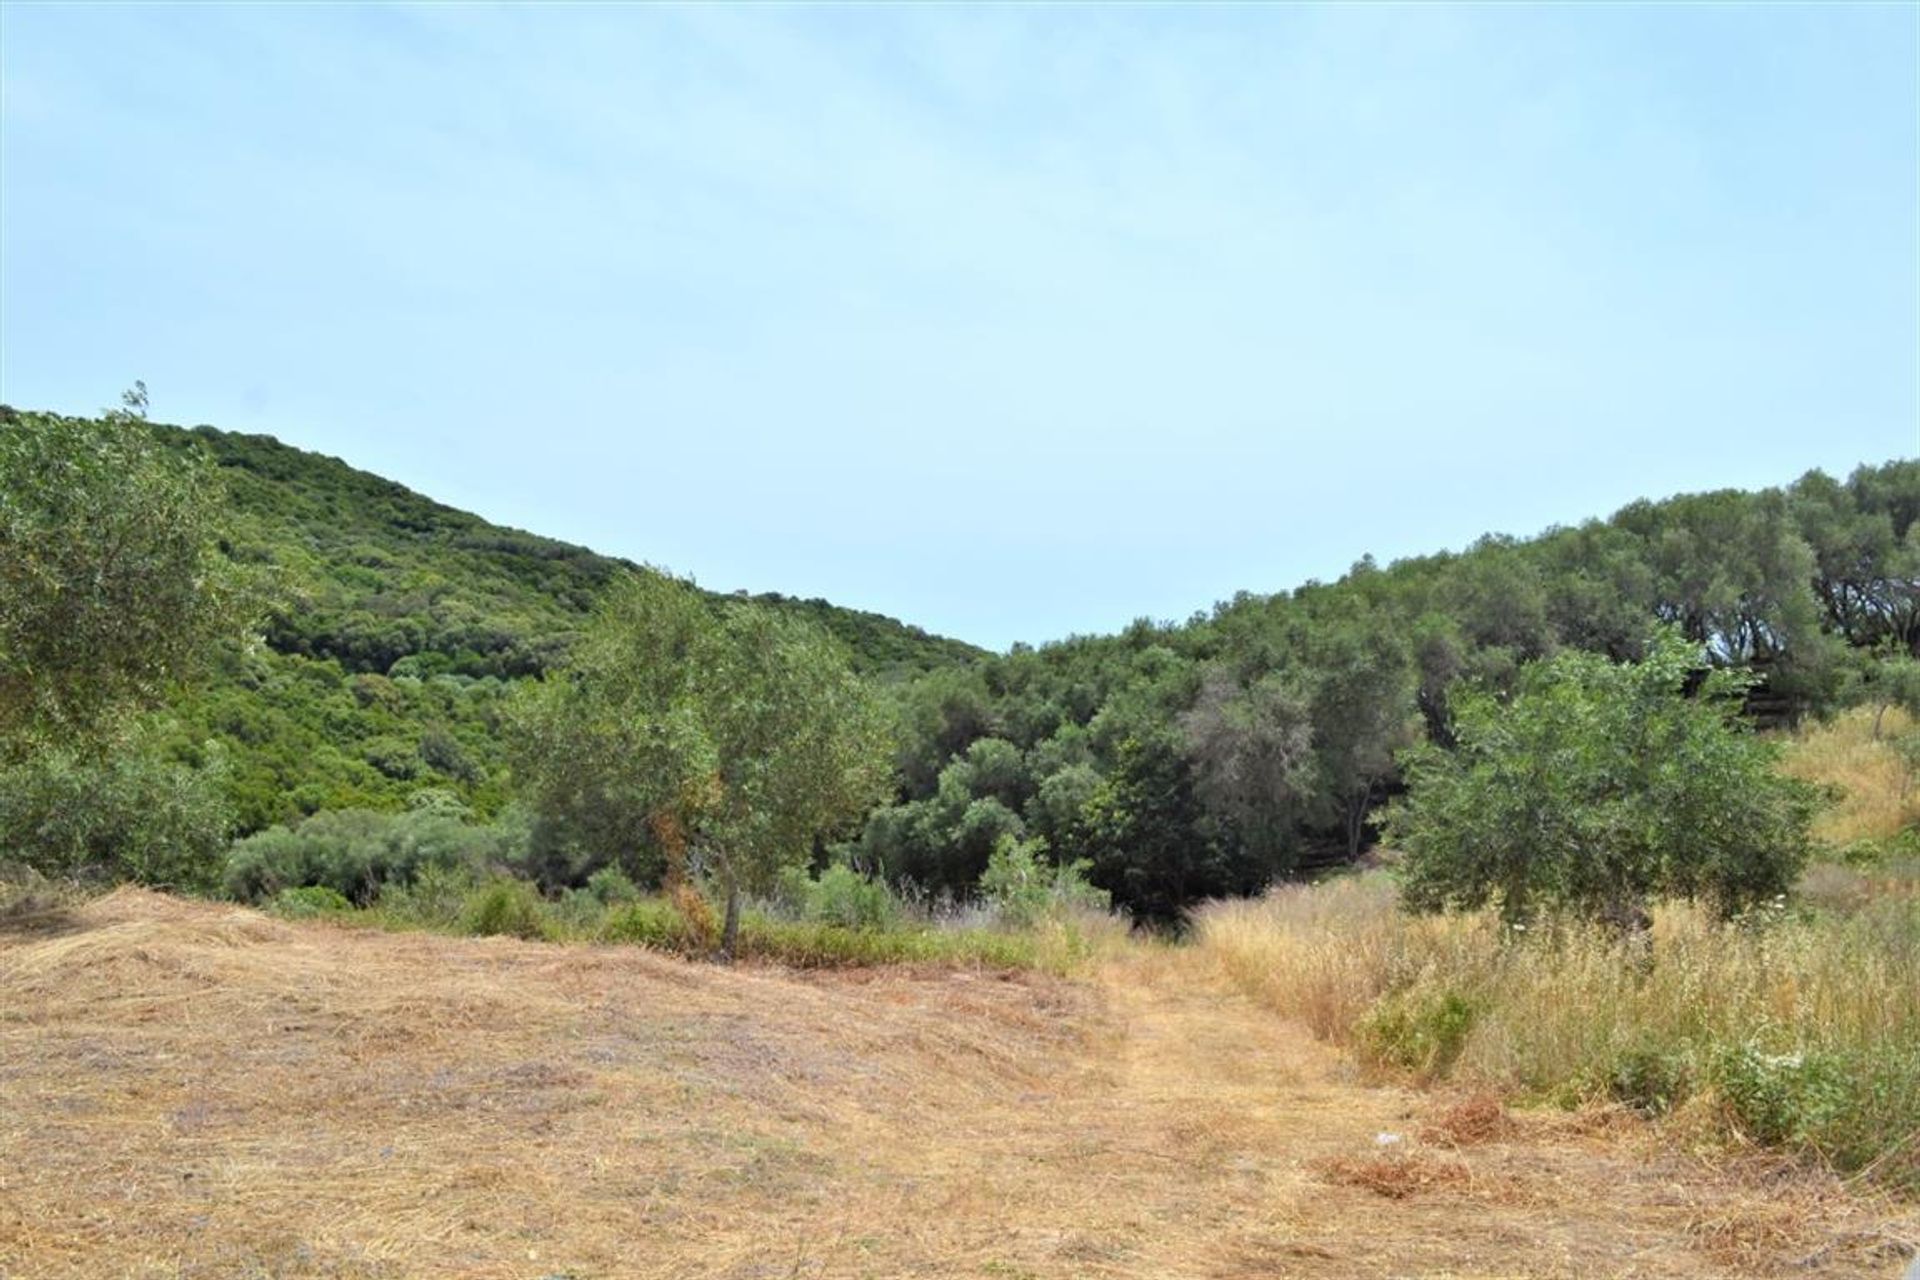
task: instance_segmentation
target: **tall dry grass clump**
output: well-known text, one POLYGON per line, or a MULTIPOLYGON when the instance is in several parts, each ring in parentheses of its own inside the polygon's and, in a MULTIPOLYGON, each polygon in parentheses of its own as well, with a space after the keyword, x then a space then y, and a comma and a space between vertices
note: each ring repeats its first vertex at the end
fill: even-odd
POLYGON ((1836 798, 1813 823, 1814 837, 1839 848, 1895 839, 1905 830, 1920 826, 1920 779, 1916 774, 1920 728, 1906 712, 1894 706, 1881 711, 1864 705, 1798 732, 1783 752, 1782 767, 1787 773, 1832 790, 1836 798))
POLYGON ((1569 924, 1524 930, 1504 929, 1491 913, 1416 918, 1399 911, 1391 878, 1375 875, 1280 889, 1258 901, 1210 904, 1196 919, 1196 938, 1250 995, 1376 1065, 1431 1080, 1444 1077, 1565 1104, 1611 1099, 1656 1115, 1679 1109, 1723 1123, 1741 1138, 1816 1152, 1842 1169, 1871 1169, 1893 1182, 1920 1190, 1920 896, 1913 881, 1884 881, 1851 911, 1773 909, 1728 925, 1689 903, 1665 903, 1656 910, 1650 938, 1628 941, 1605 927, 1569 924))

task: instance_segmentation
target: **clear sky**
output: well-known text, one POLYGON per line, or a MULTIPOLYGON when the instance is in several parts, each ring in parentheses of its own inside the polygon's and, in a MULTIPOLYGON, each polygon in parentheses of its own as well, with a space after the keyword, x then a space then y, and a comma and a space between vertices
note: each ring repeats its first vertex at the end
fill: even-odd
POLYGON ((1365 551, 1385 559, 1607 513, 1635 497, 1771 482, 1920 452, 1920 220, 1916 6, 765 8, 35 5, 0 3, 0 400, 91 413, 143 378, 157 419, 273 433, 503 522, 691 573, 705 586, 821 595, 995 647, 1188 614, 1232 594, 1336 576, 1365 551))

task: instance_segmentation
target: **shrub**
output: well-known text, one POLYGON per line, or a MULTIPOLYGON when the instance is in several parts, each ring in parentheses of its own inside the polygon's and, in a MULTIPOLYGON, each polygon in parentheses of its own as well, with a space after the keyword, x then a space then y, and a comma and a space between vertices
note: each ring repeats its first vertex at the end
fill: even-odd
POLYGON ((993 906, 1002 921, 1015 927, 1031 928, 1045 918, 1078 911, 1102 913, 1109 909, 1110 895, 1087 882, 1088 862, 1080 861, 1057 866, 1041 861, 1048 847, 1043 839, 1022 840, 1008 834, 997 841, 979 885, 983 894, 993 906))
POLYGON ((270 908, 274 914, 291 919, 306 919, 336 915, 352 911, 354 905, 336 890, 323 886, 303 886, 281 890, 272 901, 270 908))
POLYGON ((641 896, 640 891, 630 877, 618 867, 609 865, 594 872, 587 880, 586 891, 601 904, 610 906, 636 902, 641 896))
POLYGON ((1648 1116, 1664 1115, 1694 1093, 1694 1071, 1690 1056, 1684 1050, 1650 1041, 1642 1041, 1622 1049, 1607 1069, 1603 1089, 1607 1095, 1648 1116))
POLYGON ((96 760, 61 751, 45 751, 0 771, 0 860, 13 859, 48 877, 126 880, 180 889, 204 889, 214 880, 229 830, 229 814, 220 788, 224 778, 219 766, 197 770, 132 749, 96 760))
POLYGON ((500 878, 488 882, 469 894, 462 905, 459 920, 460 931, 475 936, 508 936, 531 940, 547 939, 552 931, 545 903, 531 884, 520 880, 500 878))
POLYGON ((808 882, 803 913, 807 920, 851 929, 884 930, 894 925, 899 915, 899 904, 883 882, 866 879, 844 864, 836 864, 823 871, 818 880, 808 882))
POLYGON ((329 887, 362 906, 376 899, 386 885, 409 883, 427 867, 465 867, 476 871, 515 860, 525 837, 508 825, 473 826, 454 813, 429 807, 398 814, 358 810, 321 811, 290 827, 271 828, 236 842, 228 853, 222 884, 229 896, 248 902, 271 897, 284 888, 317 885, 329 887))
POLYGON ((1359 1027, 1361 1045, 1373 1059, 1416 1072, 1427 1078, 1445 1077, 1461 1054, 1479 1009, 1475 1001, 1454 989, 1416 990, 1391 997, 1375 1008, 1359 1027))
POLYGON ((1543 911, 1562 911, 1628 928, 1644 924, 1648 900, 1661 894, 1704 898, 1726 917, 1788 892, 1807 858, 1814 789, 1773 769, 1776 751, 1737 720, 1747 678, 1714 670, 1688 695, 1702 661, 1695 647, 1668 632, 1639 665, 1614 664, 1593 654, 1570 652, 1522 670, 1518 692, 1504 701, 1488 690, 1463 692, 1455 702, 1457 749, 1426 744, 1407 754, 1410 792, 1388 812, 1387 838, 1404 850, 1404 901, 1422 912, 1496 905, 1508 922, 1523 922, 1543 911))
POLYGON ((599 928, 597 939, 602 942, 645 946, 657 949, 683 952, 691 950, 694 937, 682 913, 670 902, 660 899, 644 899, 622 906, 609 913, 599 928))
POLYGON ((1749 1042, 1724 1049, 1715 1065, 1715 1082, 1738 1127, 1756 1142, 1772 1145, 1816 1145, 1817 1136, 1832 1126, 1847 1104, 1850 1089, 1838 1058, 1819 1052, 1768 1054, 1749 1042))
POLYGON ((480 882, 474 869, 462 866, 446 866, 429 864, 419 870, 411 883, 389 883, 382 887, 375 909, 384 921, 394 925, 433 928, 451 928, 458 923, 464 903, 480 882))

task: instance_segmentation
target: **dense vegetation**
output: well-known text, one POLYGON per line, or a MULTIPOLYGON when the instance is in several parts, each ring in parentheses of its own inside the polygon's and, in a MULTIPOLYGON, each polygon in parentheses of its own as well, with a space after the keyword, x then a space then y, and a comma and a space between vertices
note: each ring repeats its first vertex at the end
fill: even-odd
MULTIPOLYGON (((259 645, 222 651, 214 680, 177 704, 170 749, 183 758, 202 759, 208 742, 223 748, 235 821, 243 833, 332 809, 399 810, 422 789, 449 792, 482 816, 498 814, 509 798, 500 730, 505 697, 513 686, 548 669, 568 651, 609 582, 635 566, 567 544, 490 524, 340 462, 259 436, 153 426, 156 437, 179 451, 205 453, 217 464, 228 500, 227 543, 234 559, 253 568, 270 595, 259 645)), ((978 649, 872 614, 769 594, 755 600, 818 624, 845 644, 857 669, 883 680, 982 656, 978 649)), ((712 608, 737 598, 708 594, 712 608)))
POLYGON ((1349 859, 1371 840, 1382 803, 1403 789, 1402 754, 1418 742, 1454 749, 1462 691, 1504 702, 1532 664, 1570 650, 1617 661, 1640 660, 1665 627, 1691 646, 1689 690, 1712 668, 1753 673, 1744 708, 1749 723, 1776 729, 1857 701, 1909 702, 1920 627, 1920 462, 1860 468, 1843 483, 1813 472, 1783 490, 1717 492, 1634 504, 1613 516, 1525 540, 1488 536, 1467 550, 1379 565, 1365 558, 1339 581, 1268 596, 1242 595, 1180 625, 1140 621, 1118 636, 1074 639, 926 675, 907 690, 898 757, 903 790, 897 803, 873 814, 852 854, 861 865, 963 893, 1001 836, 1041 836, 1058 857, 1090 862, 1095 882, 1136 913, 1168 919, 1199 898, 1253 891, 1276 877, 1349 859))
MULTIPOLYGON (((1407 762, 1450 757, 1479 707, 1505 705, 1540 661, 1575 652, 1612 662, 1643 660, 1658 633, 1686 643, 1684 692, 1715 684, 1707 668, 1751 673, 1746 721, 1776 727, 1853 703, 1904 705, 1920 694, 1920 462, 1864 467, 1842 482, 1814 472, 1782 490, 1683 495, 1526 540, 1489 536, 1467 550, 1379 565, 1365 558, 1340 580, 1271 595, 1243 594, 1181 624, 1140 621, 1114 637, 1082 637, 994 656, 870 615, 768 596, 773 612, 825 626, 890 708, 894 791, 835 845, 815 842, 815 870, 839 861, 927 898, 971 898, 998 850, 1015 848, 1051 867, 1082 866, 1091 883, 1139 918, 1170 921, 1204 898, 1255 891, 1277 878, 1354 858, 1376 838, 1383 805, 1405 789, 1407 762)), ((507 731, 544 674, 564 669, 610 585, 634 568, 581 549, 490 525, 347 466, 258 437, 140 425, 169 450, 211 459, 223 483, 223 549, 264 599, 259 642, 208 648, 212 678, 170 697, 166 714, 142 725, 143 761, 226 797, 232 830, 241 837, 319 814, 430 811, 486 827, 477 844, 556 891, 615 865, 647 882, 669 865, 657 830, 628 816, 590 839, 563 838, 526 760, 514 784, 507 731)), ((102 795, 151 796, 160 783, 131 776, 102 795)), ((704 596, 713 619, 725 619, 734 599, 704 596)), ((373 841, 357 854, 371 866, 386 857, 373 841)), ((84 833, 62 837, 74 851, 99 841, 84 833)), ((61 795, 57 779, 21 794, 61 795)))

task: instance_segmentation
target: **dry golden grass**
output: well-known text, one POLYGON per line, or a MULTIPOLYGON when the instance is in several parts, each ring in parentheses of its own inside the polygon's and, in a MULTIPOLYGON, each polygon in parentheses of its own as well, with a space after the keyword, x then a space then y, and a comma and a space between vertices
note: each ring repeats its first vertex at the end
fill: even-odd
POLYGON ((1127 947, 1083 982, 923 969, 814 974, 722 969, 624 949, 395 934, 272 921, 249 912, 126 890, 77 909, 0 926, 0 1274, 9 1277, 759 1277, 1722 1276, 1736 1254, 1744 1275, 1860 1276, 1885 1271, 1920 1227, 1909 1214, 1809 1175, 1708 1167, 1646 1140, 1642 1124, 1585 1128, 1520 1116, 1468 1143, 1428 1144, 1421 1128, 1467 1123, 1406 1090, 1360 1085, 1343 1056, 1239 994, 1200 950, 1127 947), (1402 1135, 1395 1158, 1436 1172, 1392 1199, 1340 1175, 1378 1157, 1382 1131, 1402 1135))
POLYGON ((1893 744, 1894 740, 1915 730, 1911 718, 1899 708, 1888 708, 1881 718, 1879 737, 1874 735, 1875 713, 1872 707, 1859 707, 1797 733, 1785 749, 1781 766, 1791 775, 1838 789, 1839 798, 1815 819, 1814 836, 1838 847, 1858 841, 1888 839, 1907 827, 1920 825, 1920 787, 1905 756, 1893 744))
MULTIPOLYGON (((1910 884, 1847 874, 1864 886, 1867 904, 1857 916, 1781 917, 1760 927, 1723 928, 1697 907, 1673 902, 1657 908, 1648 952, 1629 957, 1607 929, 1564 926, 1546 935, 1506 935, 1492 913, 1412 918, 1397 909, 1391 879, 1378 875, 1277 889, 1261 900, 1213 903, 1197 917, 1197 941, 1251 997, 1336 1044, 1354 1046, 1386 1067, 1539 1098, 1590 1102, 1623 1095, 1651 1104, 1678 1103, 1713 1088, 1711 1076, 1727 1053, 1751 1051, 1759 1067, 1817 1054, 1848 1080, 1878 1071, 1803 1137, 1843 1165, 1870 1165, 1894 1182, 1920 1187, 1920 1133, 1913 1133, 1920 1096, 1920 958, 1910 884), (1449 1002, 1460 1011, 1464 1031, 1437 1068, 1416 1036, 1383 1037, 1379 1028, 1412 1025, 1449 1002), (1399 1024, 1383 1024, 1382 1015, 1409 1010, 1399 1024)), ((1714 1110, 1724 1131, 1728 1110, 1714 1110)))

